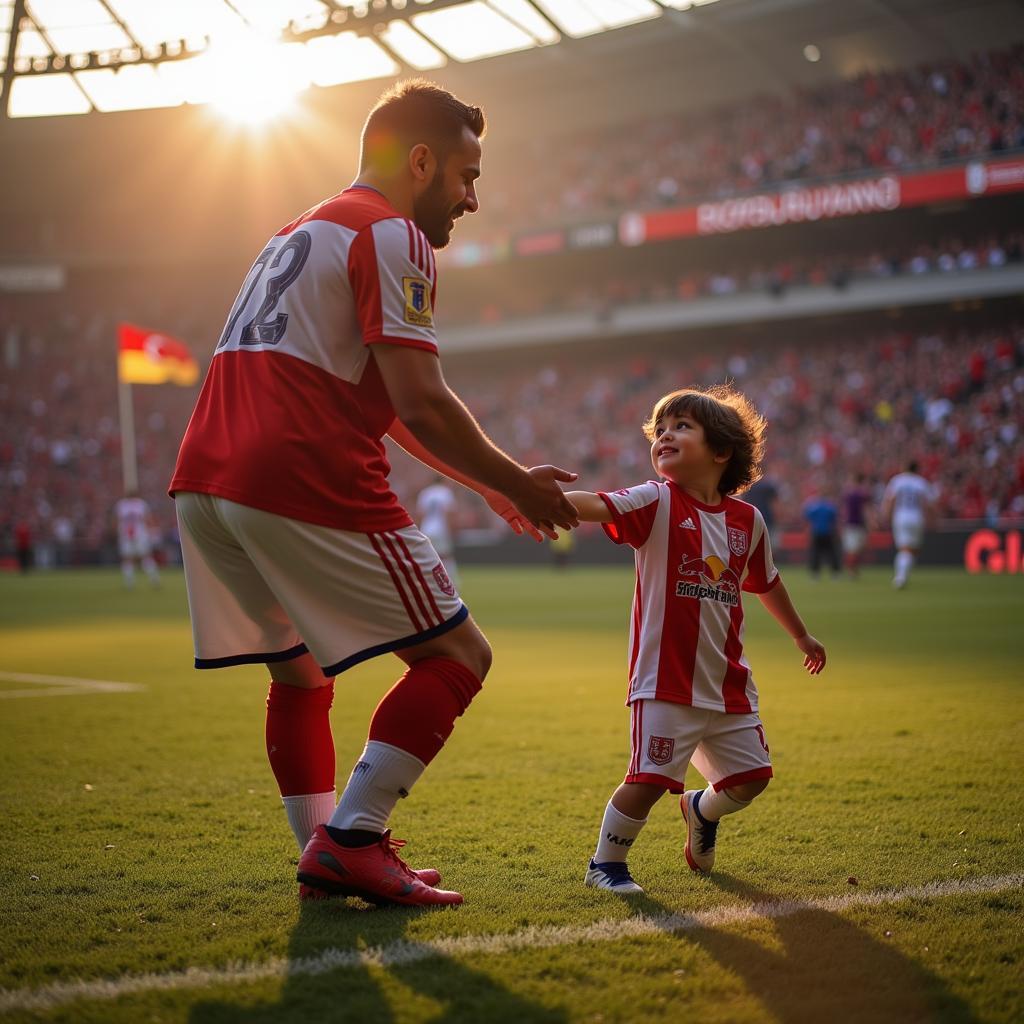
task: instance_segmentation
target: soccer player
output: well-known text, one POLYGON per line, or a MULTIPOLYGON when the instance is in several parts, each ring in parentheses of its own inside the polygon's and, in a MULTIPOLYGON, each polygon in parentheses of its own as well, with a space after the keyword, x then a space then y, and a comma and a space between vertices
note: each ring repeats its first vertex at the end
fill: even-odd
POLYGON ((421 530, 430 541, 443 565, 451 582, 458 587, 458 572, 455 560, 452 521, 456 500, 453 490, 445 483, 445 478, 439 474, 435 481, 420 492, 417 499, 417 514, 421 530))
POLYGON ((860 565, 867 539, 869 525, 868 518, 868 508, 871 496, 865 475, 859 472, 855 477, 851 485, 846 488, 842 496, 842 510, 843 518, 841 531, 843 551, 847 570, 853 579, 858 579, 860 565))
POLYGON ((680 806, 687 830, 685 857, 692 871, 710 873, 715 859, 717 826, 722 817, 742 810, 765 789, 773 773, 752 674, 743 652, 741 591, 754 592, 803 654, 803 665, 813 676, 825 667, 826 651, 806 630, 773 563, 770 542, 762 515, 751 505, 734 497, 757 478, 764 447, 765 421, 744 396, 724 386, 676 391, 661 397, 643 428, 651 447, 651 460, 660 480, 609 493, 567 492, 583 521, 601 522, 612 541, 635 548, 636 578, 629 646, 629 686, 627 702, 631 709, 631 758, 627 773, 606 807, 595 853, 584 878, 588 886, 624 893, 643 891, 630 875, 626 859, 652 808, 666 791, 681 795, 680 806), (685 774, 691 761, 709 783, 704 790, 685 790, 685 774))
POLYGON ((129 490, 115 505, 120 562, 124 586, 128 589, 133 589, 135 580, 135 564, 138 562, 154 589, 160 586, 159 572, 153 556, 152 514, 147 502, 133 490, 129 490))
POLYGON ((264 662, 271 677, 266 720, 267 752, 299 847, 300 896, 359 895, 379 904, 444 905, 461 903, 461 894, 434 888, 441 876, 433 868, 414 873, 399 856, 387 822, 399 798, 406 797, 480 689, 491 662, 491 649, 448 579, 436 552, 391 492, 382 436, 386 433, 427 465, 479 491, 516 531, 540 537, 577 524, 576 512, 557 485, 576 476, 548 465, 526 470, 494 446, 446 383, 441 371, 434 322, 437 283, 434 250, 447 244, 456 219, 477 210, 484 114, 429 82, 401 82, 383 95, 363 126, 360 172, 354 184, 298 217, 271 238, 248 273, 228 318, 181 446, 173 480, 198 668, 264 662), (368 740, 335 807, 335 757, 329 716, 336 674, 387 651, 395 653, 409 668, 377 706, 369 726, 368 740))
POLYGON ((882 511, 883 520, 891 517, 893 541, 896 551, 892 585, 896 590, 906 587, 918 551, 922 544, 926 526, 932 514, 936 497, 934 488, 919 472, 918 462, 911 460, 906 471, 897 474, 890 479, 883 494, 882 511))

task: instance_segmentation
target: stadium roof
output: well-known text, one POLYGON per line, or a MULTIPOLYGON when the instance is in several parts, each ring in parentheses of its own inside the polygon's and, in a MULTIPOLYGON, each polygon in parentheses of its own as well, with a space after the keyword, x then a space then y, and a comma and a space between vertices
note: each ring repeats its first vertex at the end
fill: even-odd
POLYGON ((170 4, 149 0, 0 0, 0 69, 3 73, 3 109, 10 118, 176 106, 186 103, 217 102, 243 115, 246 110, 261 114, 312 85, 327 86, 441 67, 451 61, 464 62, 557 44, 563 37, 579 38, 661 17, 665 9, 685 10, 718 0, 348 0, 179 0, 170 4))

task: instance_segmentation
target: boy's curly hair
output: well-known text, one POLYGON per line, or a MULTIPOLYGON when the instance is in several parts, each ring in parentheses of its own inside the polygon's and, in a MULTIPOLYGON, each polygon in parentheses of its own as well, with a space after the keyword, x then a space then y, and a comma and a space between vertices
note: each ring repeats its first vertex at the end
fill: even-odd
POLYGON ((705 388, 693 386, 672 392, 660 398, 643 426, 644 436, 652 443, 657 422, 666 417, 690 416, 703 427, 707 444, 715 454, 732 453, 717 488, 723 495, 740 494, 762 477, 761 463, 764 456, 767 421, 744 395, 729 385, 715 385, 705 388))

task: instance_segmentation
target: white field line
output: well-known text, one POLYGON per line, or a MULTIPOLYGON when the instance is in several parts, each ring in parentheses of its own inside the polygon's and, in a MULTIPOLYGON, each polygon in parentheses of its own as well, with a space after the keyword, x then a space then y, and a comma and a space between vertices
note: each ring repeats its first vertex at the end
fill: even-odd
POLYGON ((977 895, 1024 888, 1024 873, 935 882, 901 889, 866 892, 806 901, 788 900, 723 908, 701 912, 600 920, 587 925, 531 927, 514 933, 452 937, 420 942, 401 940, 360 950, 331 948, 313 956, 293 960, 277 957, 259 962, 235 962, 219 968, 192 967, 180 972, 125 975, 118 978, 59 982, 33 989, 0 991, 0 1013, 21 1010, 48 1010, 83 1000, 114 1000, 127 995, 149 992, 189 989, 318 974, 373 965, 389 968, 435 957, 502 954, 522 949, 536 949, 719 928, 781 918, 808 911, 836 914, 851 908, 887 905, 913 899, 931 899, 959 895, 977 895))
POLYGON ((65 676, 42 675, 23 673, 0 671, 0 680, 33 684, 35 688, 18 690, 0 689, 0 699, 9 699, 43 697, 81 695, 95 693, 116 693, 141 691, 146 688, 139 684, 87 679, 65 676))

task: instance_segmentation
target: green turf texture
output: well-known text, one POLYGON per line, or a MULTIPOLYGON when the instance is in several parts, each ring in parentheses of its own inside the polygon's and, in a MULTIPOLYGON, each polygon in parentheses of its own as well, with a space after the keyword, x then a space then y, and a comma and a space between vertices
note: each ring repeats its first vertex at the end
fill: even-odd
MULTIPOLYGON (((393 822, 413 866, 436 865, 467 902, 454 912, 372 911, 352 900, 299 907, 293 878, 297 855, 262 748, 265 669, 194 672, 182 578, 168 571, 162 590, 125 593, 115 572, 0 576, 0 670, 143 683, 143 692, 0 700, 0 989, 34 989, 58 981, 219 966, 410 940, 514 932, 529 927, 712 909, 787 898, 809 899, 1024 871, 1024 714, 1024 578, 919 569, 906 592, 893 593, 881 568, 858 580, 811 583, 797 567, 784 573, 794 600, 830 657, 818 679, 803 674, 800 654, 752 598, 747 596, 747 650, 757 681, 777 778, 751 808, 721 825, 716 876, 698 879, 684 865, 678 808, 670 796, 657 806, 630 859, 647 896, 631 902, 581 886, 605 803, 626 769, 629 742, 624 673, 631 571, 467 568, 462 593, 495 650, 495 665, 482 693, 393 822)), ((1024 1018, 1024 890, 908 901, 644 938, 335 971, 321 975, 88 1000, 8 1018, 71 1021, 468 1021, 858 1021, 1018 1021, 1024 1018)), ((401 666, 385 656, 338 679, 333 719, 341 784, 363 743, 369 715, 401 666)), ((0 680, 0 691, 27 685, 0 680)))

